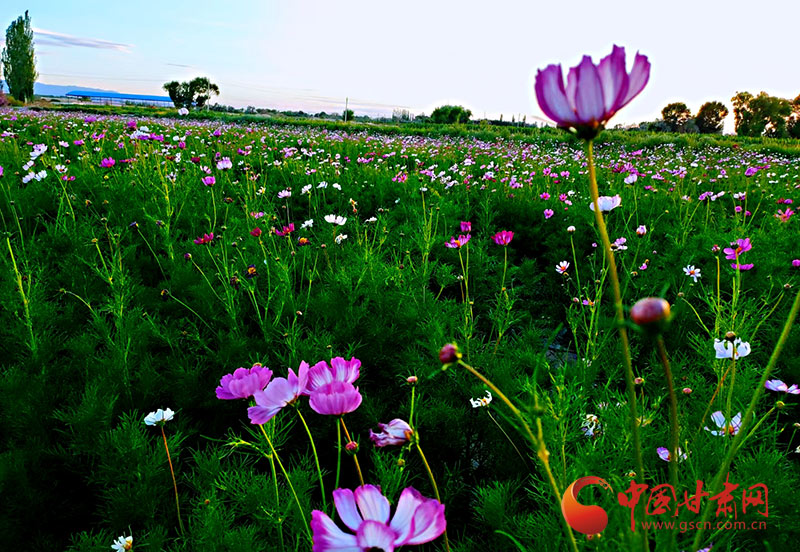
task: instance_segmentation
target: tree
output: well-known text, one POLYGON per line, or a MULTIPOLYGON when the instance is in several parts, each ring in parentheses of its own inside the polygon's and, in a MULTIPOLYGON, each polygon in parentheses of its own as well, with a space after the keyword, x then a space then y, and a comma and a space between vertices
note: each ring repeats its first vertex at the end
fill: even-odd
POLYGON ((747 92, 741 92, 732 98, 736 127, 736 134, 744 136, 752 136, 785 137, 795 131, 793 121, 794 117, 793 113, 797 108, 793 106, 793 101, 772 96, 762 91, 757 97, 747 92))
POLYGON ((343 117, 343 121, 347 122, 348 121, 352 121, 354 117, 354 111, 350 109, 345 109, 342 116, 343 117))
POLYGON ((716 101, 703 103, 695 117, 695 122, 700 133, 716 133, 718 134, 722 132, 725 118, 729 113, 728 108, 720 102, 716 101))
POLYGON ((188 82, 171 81, 163 85, 163 89, 168 93, 171 99, 177 108, 185 107, 186 108, 194 107, 203 108, 206 104, 212 95, 219 95, 219 87, 213 83, 206 77, 197 77, 188 82))
POLYGON ((19 101, 27 101, 33 97, 34 83, 38 75, 35 68, 36 59, 34 54, 33 33, 27 10, 24 16, 18 18, 9 25, 6 32, 6 44, 2 51, 1 61, 4 67, 5 79, 11 95, 19 101))
POLYGON ((787 130, 789 135, 794 138, 800 138, 800 94, 792 102, 792 109, 793 111, 789 118, 787 125, 787 130))
POLYGON ((431 121, 440 124, 454 124, 467 123, 472 115, 471 111, 461 106, 444 105, 436 108, 431 115, 431 121))
POLYGON ((691 113, 685 103, 679 102, 669 104, 662 109, 662 119, 669 127, 672 132, 684 132, 686 125, 691 118, 691 113))

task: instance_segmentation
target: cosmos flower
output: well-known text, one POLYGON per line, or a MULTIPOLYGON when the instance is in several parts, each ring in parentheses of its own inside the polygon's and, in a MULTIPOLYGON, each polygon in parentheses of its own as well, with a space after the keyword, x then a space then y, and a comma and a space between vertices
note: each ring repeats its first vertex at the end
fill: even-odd
POLYGON ((262 233, 262 230, 258 227, 254 227, 250 232, 251 235, 255 237, 259 237, 262 233))
POLYGON ((348 235, 346 234, 340 234, 335 237, 335 243, 337 244, 341 244, 341 242, 348 238, 348 235))
POLYGON ((325 221, 331 224, 339 225, 340 226, 345 224, 347 220, 347 217, 338 216, 333 214, 329 214, 324 217, 325 221))
POLYGON ((309 400, 309 405, 316 413, 324 415, 335 415, 340 416, 347 413, 352 412, 358 408, 362 401, 362 397, 358 389, 351 383, 343 381, 333 381, 319 387, 314 391, 310 393, 309 400))
MULTIPOLYGON (((609 212, 614 209, 621 205, 621 196, 617 195, 612 197, 608 196, 601 196, 598 198, 598 202, 601 212, 609 212)), ((594 211, 594 202, 590 202, 589 206, 592 211, 594 211)))
POLYGON ((194 239, 194 243, 200 245, 202 245, 207 244, 212 242, 214 238, 214 236, 213 232, 211 233, 206 233, 199 237, 194 239))
POLYGON ((561 65, 551 65, 537 72, 535 90, 538 102, 543 112, 560 127, 569 129, 583 138, 590 139, 594 137, 611 117, 642 91, 649 79, 650 65, 646 57, 637 53, 631 73, 626 73, 625 49, 614 45, 611 54, 602 59, 596 67, 590 56, 584 56, 580 64, 570 69, 565 87, 561 65))
POLYGON ((794 259, 791 264, 792 264, 792 266, 796 268, 800 268, 800 259, 794 259))
POLYGON ((162 425, 169 421, 173 419, 174 413, 171 409, 167 408, 166 410, 158 409, 157 411, 151 412, 146 416, 144 420, 145 424, 149 426, 162 425))
POLYGON ((366 552, 372 550, 392 551, 405 545, 416 545, 432 541, 439 537, 446 529, 444 506, 436 500, 424 497, 412 487, 408 487, 401 493, 394 516, 392 518, 389 502, 375 485, 362 485, 354 491, 347 489, 338 489, 333 492, 334 502, 339 517, 347 528, 355 534, 343 532, 327 514, 319 510, 312 511, 313 552, 366 552))
POLYGON ((253 394, 257 406, 248 408, 248 415, 252 424, 264 424, 277 414, 283 408, 292 404, 303 394, 308 381, 309 365, 305 362, 301 362, 297 375, 290 367, 287 378, 278 377, 272 379, 264 390, 257 391, 253 394))
POLYGON ((796 383, 790 386, 780 380, 769 380, 765 382, 765 388, 777 392, 782 392, 790 394, 796 395, 800 394, 800 389, 796 383))
POLYGON ((207 176, 203 178, 202 179, 202 183, 207 186, 213 186, 215 183, 215 177, 213 176, 207 176))
POLYGON ((730 422, 726 421, 724 414, 720 411, 716 411, 711 416, 712 421, 714 422, 718 429, 719 430, 712 430, 707 427, 704 427, 705 430, 716 436, 735 436, 738 432, 740 428, 742 415, 741 412, 737 413, 730 422))
POLYGON ((735 260, 736 262, 731 264, 732 268, 740 270, 749 270, 753 268, 754 264, 739 264, 739 257, 744 253, 752 249, 752 244, 749 238, 744 238, 731 243, 731 247, 723 249, 727 260, 735 260))
MULTIPOLYGON (((662 447, 657 447, 657 453, 660 458, 668 463, 671 459, 671 457, 669 449, 662 447)), ((678 461, 681 462, 687 458, 687 454, 682 452, 681 448, 679 446, 677 451, 678 455, 678 461)))
POLYGON ((280 199, 291 197, 291 192, 289 189, 285 189, 280 191, 276 196, 280 199))
POLYGON ((631 184, 635 183, 638 179, 638 174, 636 173, 631 173, 624 179, 624 183, 627 184, 631 184))
POLYGON ((723 359, 732 358, 734 349, 736 352, 736 359, 749 355, 751 351, 750 344, 747 342, 742 342, 741 338, 737 338, 733 341, 715 339, 714 346, 717 359, 723 359))
POLYGON ((646 235, 647 231, 647 227, 644 225, 640 225, 636 230, 636 232, 638 236, 642 236, 646 235))
POLYGON ((116 163, 115 159, 108 157, 110 158, 103 158, 101 161, 100 166, 103 168, 109 168, 113 167, 116 163))
POLYGON ((459 235, 458 238, 451 237, 449 242, 445 242, 445 246, 449 248, 457 248, 459 249, 465 245, 469 242, 471 238, 470 233, 465 235, 459 235))
POLYGON ((460 231, 464 233, 468 233, 471 232, 471 222, 467 221, 462 221, 460 224, 460 231))
POLYGON ((566 261, 561 261, 556 267, 556 269, 557 273, 562 274, 566 273, 566 272, 570 265, 570 263, 566 261))
POLYGON ((403 445, 409 441, 413 432, 411 426, 406 422, 400 419, 394 419, 387 424, 377 424, 382 432, 376 434, 370 428, 369 436, 376 447, 382 447, 392 445, 403 445))
POLYGON ((683 268, 684 273, 689 277, 693 278, 695 284, 701 276, 701 269, 697 268, 693 265, 689 265, 683 268))
POLYGON ((493 398, 491 392, 487 389, 485 397, 480 398, 476 399, 470 398, 470 402, 473 408, 485 407, 489 405, 493 398))
POLYGON ((594 437, 600 432, 601 426, 599 419, 596 415, 592 414, 585 414, 582 423, 581 430, 586 437, 594 437))
POLYGON ((293 232, 294 232, 295 228, 295 227, 294 223, 290 223, 288 226, 284 226, 283 225, 282 230, 279 230, 275 229, 275 234, 278 236, 287 236, 293 232))
POLYGON ((189 110, 187 108, 183 107, 181 107, 177 112, 179 116, 184 116, 189 114, 189 110))
POLYGON ((217 162, 216 166, 218 170, 224 170, 231 169, 233 166, 232 162, 229 157, 223 157, 222 159, 217 162))
POLYGON ((248 398, 256 392, 264 389, 269 382, 272 376, 272 370, 257 363, 250 368, 238 368, 231 374, 227 374, 221 378, 220 385, 216 389, 216 395, 218 399, 228 400, 248 398))
POLYGON ((130 551, 133 546, 133 540, 132 536, 119 536, 110 547, 116 552, 123 552, 130 551))
POLYGON ((543 212, 545 219, 548 219, 552 217, 554 213, 555 212, 551 209, 545 209, 543 212))
POLYGON ((501 231, 497 233, 491 238, 497 245, 506 246, 512 241, 514 234, 512 231, 501 231))
POLYGON ((780 210, 776 213, 775 217, 779 219, 782 222, 788 222, 789 220, 795 213, 792 209, 788 208, 782 211, 780 210))
POLYGON ((306 388, 304 394, 309 395, 324 386, 335 381, 345 382, 352 384, 357 380, 360 375, 361 360, 352 356, 350 360, 346 360, 342 357, 333 357, 329 363, 325 361, 320 361, 308 370, 308 379, 306 388))

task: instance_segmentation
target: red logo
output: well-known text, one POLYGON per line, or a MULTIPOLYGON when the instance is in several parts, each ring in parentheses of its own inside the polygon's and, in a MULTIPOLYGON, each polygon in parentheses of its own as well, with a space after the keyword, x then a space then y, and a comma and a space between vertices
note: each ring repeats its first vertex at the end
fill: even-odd
POLYGON ((577 501, 579 491, 589 485, 599 485, 606 490, 612 490, 610 485, 604 479, 594 476, 587 476, 574 481, 565 491, 561 501, 562 514, 570 527, 574 530, 583 534, 592 535, 600 533, 608 526, 608 515, 602 507, 595 505, 584 505, 577 501))

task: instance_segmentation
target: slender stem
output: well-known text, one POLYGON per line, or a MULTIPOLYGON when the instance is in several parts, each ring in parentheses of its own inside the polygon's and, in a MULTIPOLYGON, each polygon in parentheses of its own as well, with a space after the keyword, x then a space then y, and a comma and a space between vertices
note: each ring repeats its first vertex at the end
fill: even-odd
POLYGON ((319 479, 320 486, 323 502, 323 510, 327 510, 327 502, 319 460, 313 437, 307 424, 299 408, 296 408, 296 412, 301 420, 309 438, 314 456, 319 479))
MULTIPOLYGON (((669 454, 669 472, 670 484, 673 488, 677 488, 678 484, 678 467, 679 455, 678 453, 679 431, 677 405, 677 400, 673 384, 673 378, 669 360, 664 342, 663 336, 659 334, 657 337, 657 343, 658 351, 662 364, 664 368, 670 402, 670 424, 671 434, 669 454)), ((676 543, 675 539, 671 538, 669 544, 670 550, 674 550, 676 543)))
MULTIPOLYGON (((362 486, 365 484, 361 469, 357 457, 357 451, 353 451, 353 457, 354 461, 358 474, 360 482, 362 486)), ((346 438, 348 443, 352 442, 350 435, 346 427, 343 416, 340 419, 341 425, 344 430, 346 438)))
MULTIPOLYGON (((616 319, 619 336, 622 341, 622 355, 625 362, 625 384, 630 412, 631 431, 633 435, 633 451, 636 464, 636 483, 644 483, 644 462, 642 462, 642 443, 639 433, 639 415, 636 409, 636 389, 633 382, 633 365, 631 361, 631 353, 628 341, 628 332, 625 328, 625 315, 622 308, 622 296, 619 285, 619 276, 617 272, 617 264, 614 258, 614 253, 611 249, 611 241, 608 236, 608 230, 600 208, 600 193, 597 188, 597 178, 594 167, 594 152, 591 140, 586 140, 586 154, 589 167, 589 188, 594 206, 594 216, 606 256, 611 277, 611 288, 614 293, 614 308, 616 312, 616 319)), ((645 550, 649 550, 650 547, 646 532, 641 534, 645 550)))
MULTIPOLYGON (((276 506, 276 510, 280 512, 280 498, 278 485, 277 478, 277 473, 275 465, 275 459, 271 454, 268 458, 270 463, 274 486, 276 506)), ((282 525, 283 520, 279 517, 278 521, 279 521, 278 527, 280 542, 281 540, 281 548, 283 548, 284 543, 282 525)))
POLYGON ((337 430, 337 463, 335 480, 334 489, 339 489, 339 483, 341 467, 341 458, 342 454, 341 439, 341 427, 337 420, 336 426, 337 430))
MULTIPOLYGON (((532 445, 537 451, 537 455, 542 463, 549 483, 557 503, 560 504, 561 498, 561 493, 556 482, 549 464, 549 453, 544 444, 542 428, 540 419, 537 416, 537 422, 539 437, 536 437, 521 412, 495 384, 489 380, 474 368, 461 360, 457 362, 469 372, 480 380, 490 388, 502 402, 503 401, 522 424, 525 430, 526 435, 532 445)), ((561 516, 564 526, 565 532, 569 540, 571 549, 575 552, 578 552, 577 544, 574 537, 571 527, 567 524, 565 518, 561 516)))
MULTIPOLYGON (((722 463, 709 489, 712 495, 718 493, 734 456, 745 438, 745 430, 753 416, 756 405, 764 390, 764 386, 776 364, 800 309, 800 290, 796 296, 782 332, 759 382, 756 387, 735 438, 722 463)), ((697 551, 703 538, 705 522, 711 517, 713 503, 709 502, 704 509, 700 524, 692 546, 693 550, 697 551)))
POLYGON ((180 531, 183 536, 184 533, 184 529, 181 516, 177 486, 176 480, 169 450, 166 437, 163 422, 160 426, 164 442, 169 465, 172 478, 175 496, 177 514, 180 531))
POLYGON ((302 507, 300 503, 299 498, 295 490, 290 478, 277 453, 271 441, 264 428, 264 424, 258 424, 260 429, 266 440, 274 457, 284 476, 293 495, 298 508, 298 511, 303 520, 303 524, 306 529, 307 536, 311 539, 309 525, 302 507))
MULTIPOLYGON (((616 264, 606 226, 599 204, 599 193, 596 178, 593 154, 593 140, 588 140, 586 144, 590 186, 590 191, 594 207, 595 218, 609 265, 612 283, 612 290, 614 295, 615 315, 617 325, 622 344, 622 349, 625 368, 626 390, 630 413, 630 424, 634 442, 634 459, 636 466, 636 481, 641 484, 644 480, 644 466, 641 451, 641 441, 639 431, 635 391, 634 378, 627 331, 624 325, 624 313, 618 274, 616 264)), ((649 550, 649 542, 644 532, 642 536, 644 549, 649 550)))
POLYGON ((487 413, 490 418, 500 430, 518 454, 525 464, 527 464, 527 461, 511 438, 502 427, 487 408, 487 413))
MULTIPOLYGON (((419 444, 418 439, 415 439, 416 448, 425 467, 433 488, 435 496, 437 500, 440 504, 442 503, 439 491, 429 464, 419 444)), ((446 528, 443 534, 446 552, 450 551, 449 543, 446 528)))
POLYGON ((736 365, 736 358, 737 352, 735 342, 732 342, 731 371, 731 378, 727 396, 726 401, 726 420, 730 421, 732 412, 732 397, 735 383, 736 365))
POLYGON ((34 334, 32 321, 30 311, 29 300, 25 293, 22 280, 14 254, 9 237, 6 237, 7 244, 15 274, 19 294, 22 300, 25 315, 26 325, 29 331, 29 347, 32 353, 35 357, 37 350, 37 343, 34 334))

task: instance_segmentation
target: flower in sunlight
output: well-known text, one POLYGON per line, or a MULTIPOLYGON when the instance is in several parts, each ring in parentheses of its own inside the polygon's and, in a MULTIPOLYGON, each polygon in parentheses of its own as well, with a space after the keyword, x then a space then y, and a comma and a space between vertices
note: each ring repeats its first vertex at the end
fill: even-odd
POLYGON ((741 412, 737 413, 730 421, 727 421, 724 414, 720 411, 716 411, 711 416, 712 421, 714 422, 718 429, 716 430, 712 430, 707 427, 704 427, 705 430, 716 436, 735 436, 740 429, 742 416, 741 412))
MULTIPOLYGON (((662 446, 657 448, 657 453, 660 458, 668 463, 671 459, 670 450, 662 446)), ((678 446, 678 461, 681 462, 687 458, 687 454, 682 452, 681 448, 678 446)))
POLYGON ((748 342, 744 342, 739 338, 737 338, 733 341, 727 339, 723 340, 715 339, 714 346, 717 359, 725 359, 734 357, 734 350, 736 359, 749 355, 751 351, 750 345, 748 342))
POLYGON ((123 552, 130 551, 133 546, 133 540, 132 536, 119 536, 110 547, 116 552, 123 552))
POLYGON ((149 426, 162 425, 174 418, 174 413, 171 409, 167 408, 168 409, 158 409, 157 411, 151 412, 146 416, 144 420, 145 424, 149 426))
POLYGON ((473 408, 485 407, 489 405, 493 398, 491 392, 487 389, 485 397, 481 397, 477 399, 470 398, 470 402, 473 408))
POLYGON ((765 384, 765 388, 772 391, 786 393, 796 395, 800 394, 800 389, 796 383, 790 386, 780 380, 768 380, 765 384))
POLYGON ((398 418, 391 421, 387 424, 377 424, 382 433, 374 433, 370 428, 369 436, 376 447, 382 447, 392 445, 403 445, 409 441, 413 433, 411 426, 403 420, 398 418))
POLYGON ((237 369, 231 374, 227 374, 221 378, 220 385, 216 389, 216 395, 218 399, 228 400, 249 398, 266 387, 272 376, 272 371, 268 368, 256 363, 250 369, 241 367, 237 369))
MULTIPOLYGON (((621 205, 621 195, 616 195, 614 196, 600 196, 598 199, 598 204, 600 208, 601 212, 607 213, 621 205)), ((594 211, 594 202, 590 202, 589 206, 592 211, 594 211)))
POLYGON ((693 278, 695 284, 700 277, 701 279, 701 269, 697 268, 693 265, 689 265, 683 268, 684 273, 689 277, 693 278))
POLYGON ((562 275, 566 273, 570 265, 570 263, 566 261, 562 261, 556 265, 556 269, 557 273, 562 274, 562 275))
POLYGON ((296 374, 290 367, 287 378, 278 377, 271 380, 265 389, 254 393, 256 406, 248 408, 248 415, 252 424, 264 424, 277 414, 283 408, 294 403, 303 393, 308 381, 309 365, 302 361, 296 374))

